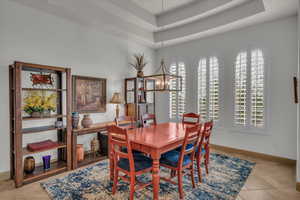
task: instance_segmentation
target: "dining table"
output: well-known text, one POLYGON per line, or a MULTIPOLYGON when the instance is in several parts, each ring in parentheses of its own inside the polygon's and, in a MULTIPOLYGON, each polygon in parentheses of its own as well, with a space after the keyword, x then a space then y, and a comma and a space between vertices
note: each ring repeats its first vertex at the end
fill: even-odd
MULTIPOLYGON (((153 187, 153 200, 159 200, 160 180, 160 174, 159 176, 160 168, 160 158, 163 153, 173 150, 182 145, 184 140, 186 127, 191 126, 183 123, 167 122, 146 127, 136 128, 128 130, 128 137, 131 143, 131 146, 133 150, 141 151, 147 155, 150 155, 153 161, 152 179, 153 187)), ((110 155, 110 178, 113 179, 113 161, 110 155)))

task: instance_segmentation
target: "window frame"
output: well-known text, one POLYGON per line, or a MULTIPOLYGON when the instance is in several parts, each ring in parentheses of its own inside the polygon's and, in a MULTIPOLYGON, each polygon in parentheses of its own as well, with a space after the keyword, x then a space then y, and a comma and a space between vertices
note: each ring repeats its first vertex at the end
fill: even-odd
MULTIPOLYGON (((222 65, 220 57, 214 54, 210 54, 209 56, 205 56, 199 57, 201 58, 197 60, 197 65, 196 70, 197 68, 196 79, 197 83, 196 85, 197 87, 196 92, 197 90, 196 99, 197 113, 201 115, 201 113, 199 113, 200 106, 199 101, 199 76, 200 61, 204 59, 206 60, 206 109, 206 118, 203 120, 206 121, 213 120, 215 123, 215 127, 220 127, 221 122, 223 121, 222 116, 222 99, 223 95, 222 91, 223 89, 223 85, 221 84, 223 81, 223 77, 224 73, 222 73, 222 65), (215 58, 217 59, 218 67, 218 81, 219 85, 218 90, 218 104, 219 108, 218 113, 218 119, 216 120, 213 119, 209 119, 210 113, 209 115, 210 99, 210 62, 211 58, 215 58)), ((201 118, 203 119, 202 115, 201 118)))
MULTIPOLYGON (((186 104, 187 106, 187 77, 188 79, 187 67, 186 63, 184 59, 180 59, 180 61, 174 61, 168 64, 168 70, 170 70, 170 67, 174 65, 176 66, 176 74, 180 73, 179 72, 179 65, 182 63, 184 65, 185 73, 185 86, 183 83, 182 88, 185 88, 184 101, 184 109, 183 114, 185 113, 187 109, 186 104)), ((174 121, 176 122, 182 119, 181 118, 179 115, 179 108, 178 104, 179 98, 179 92, 181 91, 177 91, 176 94, 176 100, 175 100, 177 105, 176 106, 176 116, 175 118, 171 118, 171 112, 170 106, 171 108, 170 101, 171 103, 170 98, 171 92, 169 92, 168 99, 169 105, 168 103, 169 109, 168 117, 170 121, 174 121)))
POLYGON ((265 48, 259 47, 249 47, 245 49, 239 49, 235 54, 233 67, 232 80, 233 91, 232 104, 232 126, 231 131, 237 132, 235 131, 252 134, 267 135, 267 131, 269 128, 269 98, 268 94, 269 78, 269 58, 268 53, 265 48), (264 125, 261 127, 256 127, 251 124, 251 53, 255 50, 261 50, 263 56, 264 62, 264 92, 263 90, 264 98, 264 125), (234 119, 235 109, 235 89, 234 91, 235 85, 235 62, 238 54, 242 53, 240 52, 246 52, 247 54, 247 75, 246 80, 247 84, 246 86, 247 90, 246 95, 247 99, 246 100, 246 125, 240 125, 235 123, 235 117, 234 119))

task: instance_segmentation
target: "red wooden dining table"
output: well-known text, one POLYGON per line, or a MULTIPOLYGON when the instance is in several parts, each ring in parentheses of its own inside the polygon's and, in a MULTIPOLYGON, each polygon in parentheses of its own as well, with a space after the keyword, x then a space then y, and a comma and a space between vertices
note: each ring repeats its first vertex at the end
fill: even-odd
MULTIPOLYGON (((159 168, 160 165, 159 162, 161 155, 166 152, 174 149, 182 145, 184 138, 185 132, 185 128, 192 125, 186 125, 181 123, 177 123, 169 122, 170 123, 165 123, 154 125, 144 128, 136 128, 128 131, 128 135, 132 145, 132 149, 140 151, 150 155, 153 160, 152 182, 153 184, 153 199, 157 200, 159 197, 159 185, 160 181, 159 168)), ((113 167, 111 157, 110 160, 110 177, 113 178, 113 167)))

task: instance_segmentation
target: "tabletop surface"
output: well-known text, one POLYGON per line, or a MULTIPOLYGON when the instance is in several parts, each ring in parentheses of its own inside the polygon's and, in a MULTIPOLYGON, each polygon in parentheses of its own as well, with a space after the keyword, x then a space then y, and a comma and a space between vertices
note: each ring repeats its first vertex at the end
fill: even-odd
POLYGON ((168 122, 170 123, 165 123, 154 125, 144 128, 139 128, 133 129, 128 131, 128 135, 130 140, 135 143, 144 145, 149 147, 156 148, 161 148, 165 147, 165 146, 179 141, 184 139, 185 132, 185 128, 189 125, 183 125, 182 123, 178 123, 168 122))

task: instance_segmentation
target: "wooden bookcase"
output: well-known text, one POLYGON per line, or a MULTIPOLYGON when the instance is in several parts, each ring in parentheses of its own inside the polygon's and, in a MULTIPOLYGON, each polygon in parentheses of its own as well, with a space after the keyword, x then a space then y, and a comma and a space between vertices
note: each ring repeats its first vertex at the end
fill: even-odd
MULTIPOLYGON (((71 69, 67 68, 57 67, 35 64, 19 62, 15 62, 14 64, 9 66, 10 111, 10 136, 11 178, 15 180, 16 187, 39 180, 58 173, 66 171, 71 169, 72 160, 71 156, 71 133, 72 129, 71 124, 71 107, 72 103, 71 96, 71 69), (51 115, 35 118, 24 116, 24 112, 22 106, 24 95, 27 91, 40 91, 56 93, 57 99, 57 106, 56 113, 51 115), (26 146, 23 142, 23 136, 32 137, 33 134, 42 134, 47 131, 52 131, 57 134, 58 145, 57 147, 44 150, 32 152, 27 150, 26 146), (45 171, 42 166, 38 166, 37 164, 42 163, 36 161, 36 168, 32 174, 25 174, 23 169, 24 163, 24 156, 31 155, 57 149, 57 159, 53 162, 51 162, 51 168, 45 171), (49 73, 55 75, 55 89, 24 87, 22 80, 24 77, 24 73, 49 73), (39 124, 42 119, 43 122, 51 119, 55 119, 58 121, 63 121, 65 127, 57 128, 53 125, 28 127, 23 128, 24 123, 32 122, 31 124, 39 124), (38 120, 38 123, 33 123, 38 120)), ((35 143, 39 141, 31 141, 35 143)))
POLYGON ((133 78, 126 78, 125 81, 125 92, 124 90, 125 98, 125 113, 127 116, 131 116, 135 117, 136 120, 140 122, 141 120, 142 115, 146 113, 155 114, 155 91, 153 91, 155 85, 155 81, 147 79, 136 77, 133 78))

